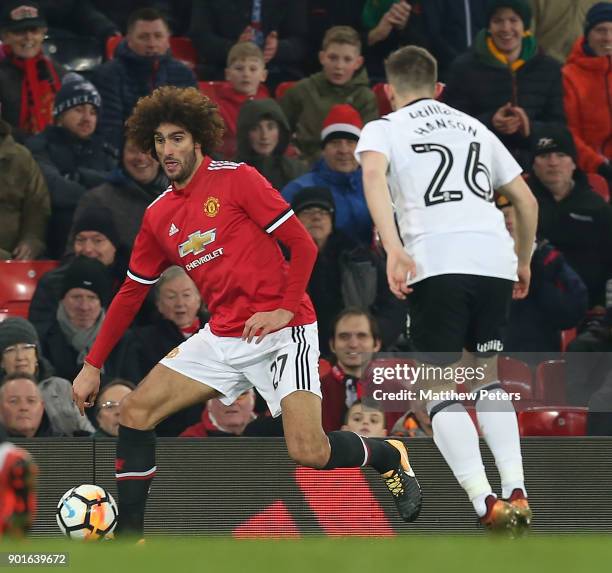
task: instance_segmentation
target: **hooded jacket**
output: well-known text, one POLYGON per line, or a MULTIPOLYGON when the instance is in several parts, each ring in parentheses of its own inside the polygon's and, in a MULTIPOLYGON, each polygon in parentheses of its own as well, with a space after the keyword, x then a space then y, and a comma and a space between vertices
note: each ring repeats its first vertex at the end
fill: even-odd
POLYGON ((343 85, 334 85, 327 80, 323 72, 319 72, 298 82, 288 90, 280 101, 280 105, 288 120, 291 129, 295 131, 297 145, 306 160, 310 163, 319 157, 321 150, 321 138, 322 124, 333 105, 346 103, 352 105, 360 114, 364 124, 379 117, 378 107, 375 95, 369 86, 369 79, 366 71, 363 67, 349 82, 343 85))
POLYGON ((564 101, 568 124, 574 138, 578 152, 578 167, 587 172, 595 172, 606 159, 612 160, 612 56, 592 56, 585 53, 584 46, 585 39, 581 37, 576 41, 565 65, 562 70, 563 77, 564 101))
POLYGON ((28 150, 14 141, 9 124, 0 119, 0 259, 11 259, 13 250, 21 241, 27 241, 33 249, 33 259, 43 253, 45 245, 45 231, 50 211, 50 199, 47 185, 39 167, 28 150))
POLYGON ((538 131, 548 124, 565 124, 560 68, 560 64, 550 57, 536 53, 534 40, 528 36, 523 41, 524 47, 520 57, 525 62, 515 71, 494 57, 487 45, 487 31, 483 29, 478 35, 470 51, 458 57, 450 68, 448 81, 443 97, 446 103, 478 119, 494 132, 520 163, 524 169, 528 169, 530 162, 531 138, 519 134, 505 135, 496 132, 492 124, 492 119, 498 109, 510 102, 524 109, 530 121, 530 134, 538 131))
POLYGON ((169 51, 164 55, 156 57, 139 56, 128 47, 127 41, 123 40, 117 47, 113 59, 95 69, 91 79, 100 93, 104 105, 98 125, 98 131, 106 141, 118 149, 122 146, 124 123, 131 113, 138 99, 148 95, 158 87, 168 85, 180 87, 197 87, 197 82, 191 70, 181 62, 172 57, 169 51))
POLYGON ((227 159, 232 159, 236 153, 237 141, 237 124, 240 111, 242 106, 250 100, 269 98, 270 95, 266 86, 262 84, 259 85, 257 93, 253 96, 246 95, 235 90, 229 82, 227 84, 223 84, 216 88, 214 99, 219 107, 219 112, 225 124, 225 130, 223 136, 223 144, 220 151, 222 156, 227 159))
POLYGON ((264 99, 251 101, 244 104, 238 117, 237 140, 237 161, 246 163, 254 167, 272 183, 273 187, 280 190, 288 183, 306 172, 306 167, 304 163, 296 159, 284 156, 290 141, 290 129, 286 118, 277 102, 272 99, 264 99), (251 146, 249 139, 249 131, 264 119, 271 119, 277 122, 279 130, 279 141, 271 156, 263 156, 256 153, 251 146))

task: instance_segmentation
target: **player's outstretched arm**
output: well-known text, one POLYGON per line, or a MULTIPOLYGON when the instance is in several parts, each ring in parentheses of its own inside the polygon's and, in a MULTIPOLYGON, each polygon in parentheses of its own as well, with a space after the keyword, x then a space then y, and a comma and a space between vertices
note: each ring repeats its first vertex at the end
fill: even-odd
POLYGON ((81 414, 84 415, 84 407, 91 407, 94 403, 100 387, 100 369, 97 368, 85 362, 81 370, 73 382, 73 399, 81 414))
POLYGON ((522 176, 517 176, 513 180, 497 189, 498 192, 509 199, 515 209, 516 219, 515 248, 518 259, 518 282, 515 286, 512 298, 519 299, 525 298, 528 294, 531 273, 530 266, 537 227, 538 215, 538 203, 522 176))
POLYGON ((410 277, 416 275, 416 266, 414 261, 405 251, 396 227, 390 194, 387 183, 386 176, 388 161, 385 155, 376 151, 363 151, 360 155, 363 176, 364 192, 370 213, 387 254, 387 276, 390 289, 396 297, 403 299, 413 290, 406 285, 410 277))
POLYGON ((150 286, 135 281, 127 277, 123 284, 113 300, 104 319, 101 329, 86 359, 82 369, 73 382, 73 399, 83 416, 85 407, 89 407, 93 405, 100 383, 100 370, 107 357, 130 325, 146 296, 150 286))

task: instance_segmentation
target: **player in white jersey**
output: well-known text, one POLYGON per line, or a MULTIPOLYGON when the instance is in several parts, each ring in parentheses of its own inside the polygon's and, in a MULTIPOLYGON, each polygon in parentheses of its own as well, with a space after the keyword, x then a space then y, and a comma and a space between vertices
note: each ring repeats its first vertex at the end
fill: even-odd
POLYGON ((389 84, 385 88, 395 111, 365 126, 355 153, 362 166, 366 200, 387 254, 387 273, 391 290, 400 298, 410 297, 411 336, 423 362, 439 366, 468 365, 487 375, 474 386, 482 391, 475 407, 481 432, 493 454, 502 480, 502 500, 493 495, 480 455, 477 431, 461 401, 445 398, 448 392, 435 392, 426 404, 432 420, 435 442, 470 499, 483 525, 491 529, 522 533, 529 525, 531 518, 524 482, 518 426, 513 404, 497 380, 497 352, 503 349, 502 332, 512 297, 525 298, 529 289, 531 252, 537 224, 537 203, 521 176, 521 168, 493 133, 476 119, 435 100, 437 69, 436 60, 424 49, 408 45, 390 55, 385 65, 389 84), (517 210, 515 245, 493 200, 495 191, 509 198, 517 210))

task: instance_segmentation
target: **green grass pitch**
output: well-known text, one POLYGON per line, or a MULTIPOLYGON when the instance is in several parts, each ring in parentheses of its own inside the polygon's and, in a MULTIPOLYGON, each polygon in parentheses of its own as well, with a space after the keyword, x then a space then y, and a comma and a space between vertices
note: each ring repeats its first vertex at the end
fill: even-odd
POLYGON ((123 542, 82 543, 59 540, 29 540, 18 543, 0 542, 0 552, 69 552, 69 567, 0 567, 0 571, 23 571, 38 570, 73 571, 81 573, 190 573, 194 572, 229 573, 388 573, 453 573, 472 572, 505 573, 584 572, 609 570, 612 562, 612 539, 604 536, 562 536, 556 537, 534 536, 525 539, 513 540, 466 536, 414 536, 388 538, 313 538, 290 540, 235 540, 227 538, 150 538, 143 547, 123 542))

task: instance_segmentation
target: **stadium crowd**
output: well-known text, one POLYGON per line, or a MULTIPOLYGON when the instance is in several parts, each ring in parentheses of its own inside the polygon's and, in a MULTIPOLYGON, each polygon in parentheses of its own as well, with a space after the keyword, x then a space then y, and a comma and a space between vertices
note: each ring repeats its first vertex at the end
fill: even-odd
MULTIPOLYGON (((568 399, 575 405, 592 407, 589 432, 612 435, 612 361, 588 365, 591 379, 583 381, 586 365, 572 363, 571 354, 612 350, 612 1, 577 0, 205 0, 115 2, 106 0, 0 0, 0 260, 53 260, 59 264, 40 278, 26 316, 16 316, 0 302, 0 422, 10 436, 117 436, 120 402, 159 360, 206 323, 208 315, 187 272, 179 267, 168 268, 140 311, 136 326, 120 341, 103 368, 103 386, 88 418, 81 417, 72 402, 71 385, 96 337, 107 308, 125 276, 131 249, 146 207, 168 188, 168 181, 157 160, 123 137, 123 126, 137 100, 163 85, 198 87, 217 103, 227 131, 214 159, 247 162, 269 179, 288 201, 320 251, 308 287, 319 321, 324 430, 347 428, 375 437, 431 435, 431 425, 421 405, 393 415, 363 397, 364 366, 376 351, 411 351, 407 305, 390 294, 385 275, 385 255, 378 243, 364 197, 361 169, 353 154, 363 125, 391 110, 383 88, 383 58, 406 43, 424 46, 438 59, 443 87, 439 99, 479 119, 502 140, 519 162, 539 205, 538 241, 533 250, 531 294, 512 304, 505 347, 534 368, 533 358, 566 351, 568 399)), ((250 390, 229 407, 216 400, 175 413, 157 428, 158 435, 191 437, 282 435, 282 424, 268 415, 263 400, 250 390)), ((513 206, 499 198, 509 234, 513 232, 513 206)), ((8 266, 0 261, 0 281, 10 281, 8 266)))

